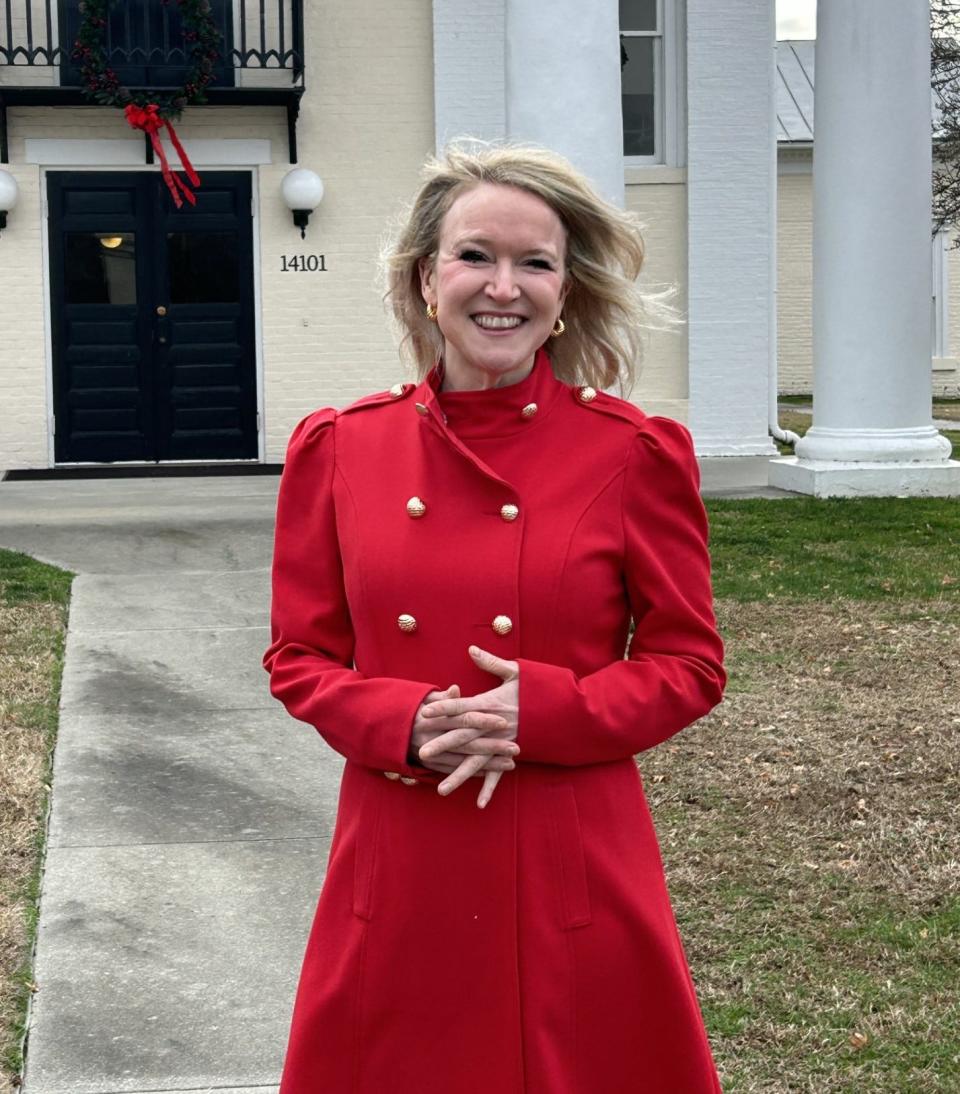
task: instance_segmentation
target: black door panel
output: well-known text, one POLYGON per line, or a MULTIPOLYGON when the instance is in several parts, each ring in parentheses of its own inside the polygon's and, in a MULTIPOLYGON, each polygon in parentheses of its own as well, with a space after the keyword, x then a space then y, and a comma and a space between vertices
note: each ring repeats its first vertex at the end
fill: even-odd
POLYGON ((48 177, 57 462, 100 462, 257 458, 250 179, 246 173, 204 172, 196 209, 176 211, 159 176, 153 172, 111 173, 51 173, 48 177))

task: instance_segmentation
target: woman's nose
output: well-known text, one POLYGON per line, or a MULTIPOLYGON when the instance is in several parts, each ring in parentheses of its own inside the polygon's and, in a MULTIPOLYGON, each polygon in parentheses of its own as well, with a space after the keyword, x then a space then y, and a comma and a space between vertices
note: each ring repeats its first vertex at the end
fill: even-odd
POLYGON ((493 269, 487 287, 487 292, 493 300, 513 300, 518 294, 519 290, 515 277, 512 263, 505 261, 497 263, 493 269))

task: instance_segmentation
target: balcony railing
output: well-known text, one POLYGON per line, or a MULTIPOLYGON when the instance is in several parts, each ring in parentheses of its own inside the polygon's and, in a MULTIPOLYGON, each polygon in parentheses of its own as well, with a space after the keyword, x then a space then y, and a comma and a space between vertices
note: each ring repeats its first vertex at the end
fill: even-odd
MULTIPOLYGON (((210 104, 274 104, 287 106, 291 140, 291 161, 295 160, 295 122, 304 85, 304 0, 210 0, 211 10, 221 34, 220 58, 205 97, 210 104)), ((82 105, 90 102, 83 96, 80 70, 71 55, 80 24, 80 0, 0 0, 0 160, 6 162, 6 106, 11 105, 82 105)), ((189 68, 189 44, 185 42, 178 5, 157 0, 125 0, 111 6, 104 38, 107 61, 125 87, 164 91, 180 87, 189 68)))

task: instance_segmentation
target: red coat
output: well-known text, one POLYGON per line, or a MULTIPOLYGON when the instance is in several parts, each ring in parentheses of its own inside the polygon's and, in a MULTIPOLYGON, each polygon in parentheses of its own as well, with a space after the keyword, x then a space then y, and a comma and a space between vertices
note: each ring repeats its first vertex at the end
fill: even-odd
POLYGON ((438 375, 362 399, 343 410, 321 409, 298 424, 290 443, 278 500, 271 645, 264 658, 273 694, 346 758, 328 868, 301 972, 281 1094, 701 1094, 720 1090, 666 891, 659 852, 634 756, 690 724, 718 703, 723 689, 722 647, 712 612, 705 518, 689 434, 673 420, 647 417, 629 402, 559 382, 543 350, 525 381, 492 391, 437 393, 438 375), (476 807, 479 778, 444 798, 433 789, 441 777, 405 762, 415 710, 428 692, 456 682, 468 696, 500 683, 470 661, 470 643, 519 662, 519 757, 484 811, 476 807), (631 612, 638 622, 627 658, 623 655, 631 612), (497 615, 513 622, 505 635, 491 627, 497 615), (420 517, 407 510, 414 495, 426 505, 420 517), (414 616, 415 630, 398 626, 400 615, 414 616))

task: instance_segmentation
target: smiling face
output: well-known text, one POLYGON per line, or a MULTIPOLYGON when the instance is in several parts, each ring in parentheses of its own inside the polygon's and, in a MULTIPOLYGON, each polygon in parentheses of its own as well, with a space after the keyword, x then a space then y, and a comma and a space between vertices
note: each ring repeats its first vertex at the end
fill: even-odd
POLYGON ((421 287, 425 302, 437 308, 437 322, 444 339, 445 388, 464 389, 501 386, 522 380, 531 369, 536 351, 547 339, 560 314, 567 287, 565 268, 566 233, 558 216, 542 199, 516 187, 482 182, 461 194, 453 203, 442 221, 436 259, 421 261, 421 287))

